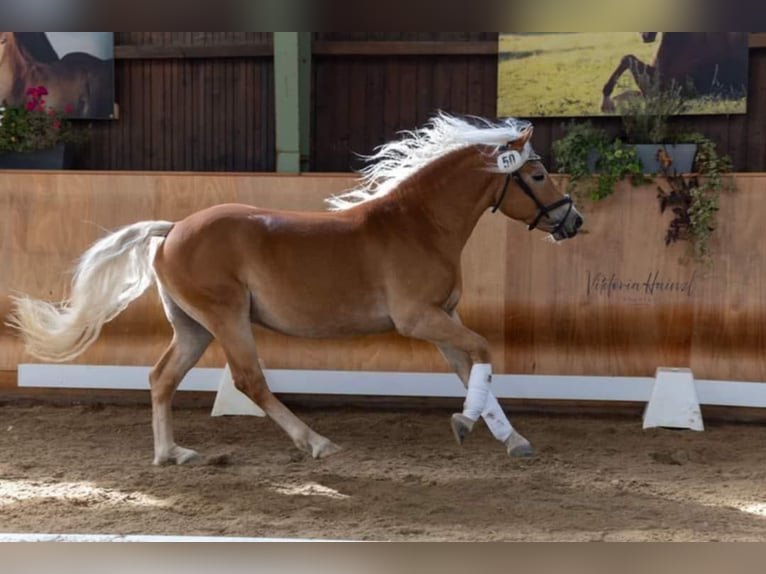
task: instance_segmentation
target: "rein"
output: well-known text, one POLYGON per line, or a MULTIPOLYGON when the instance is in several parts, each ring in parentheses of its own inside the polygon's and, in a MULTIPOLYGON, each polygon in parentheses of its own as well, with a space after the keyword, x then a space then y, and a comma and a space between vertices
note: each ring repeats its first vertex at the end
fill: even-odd
POLYGON ((528 225, 528 230, 534 230, 544 216, 550 217, 548 213, 564 205, 568 205, 568 210, 566 214, 559 222, 554 229, 550 231, 551 235, 557 233, 563 226, 573 206, 573 202, 570 196, 566 196, 551 204, 546 206, 540 201, 526 182, 525 182, 519 173, 520 169, 508 173, 505 180, 502 192, 499 198, 492 208, 491 212, 495 213, 503 202, 508 191, 511 177, 524 193, 534 202, 538 209, 538 214, 532 223, 528 225))

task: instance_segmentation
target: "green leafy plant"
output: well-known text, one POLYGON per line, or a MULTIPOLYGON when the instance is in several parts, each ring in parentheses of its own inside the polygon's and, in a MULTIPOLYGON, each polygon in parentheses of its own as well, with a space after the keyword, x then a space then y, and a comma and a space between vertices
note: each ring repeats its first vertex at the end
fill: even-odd
POLYGON ((732 167, 731 160, 726 156, 719 156, 714 142, 700 134, 687 134, 686 139, 698 145, 698 151, 695 161, 696 176, 667 175, 665 179, 670 189, 666 190, 658 185, 658 197, 661 213, 670 208, 674 215, 667 230, 665 240, 666 245, 683 239, 689 242, 691 259, 696 262, 710 264, 710 251, 709 242, 717 226, 717 214, 719 207, 719 199, 721 191, 732 191, 736 189, 734 179, 730 174, 732 167))
POLYGON ((642 94, 624 99, 619 102, 617 107, 625 136, 627 142, 638 144, 648 143, 652 144, 671 143, 679 141, 670 128, 669 119, 683 113, 687 108, 687 103, 681 85, 674 85, 667 89, 661 88, 658 79, 652 76, 644 75, 639 82, 642 87, 642 94))
MULTIPOLYGON (((699 133, 678 135, 683 141, 696 144, 695 174, 683 176, 667 171, 660 173, 669 189, 658 186, 658 197, 661 213, 670 208, 674 216, 670 222, 665 237, 666 246, 682 239, 689 242, 691 259, 696 262, 710 262, 709 242, 716 228, 719 199, 721 191, 735 191, 735 182, 731 175, 732 165, 729 158, 718 154, 715 143, 699 133)), ((635 186, 653 180, 642 173, 641 164, 632 147, 623 143, 620 139, 609 139, 605 131, 597 128, 590 122, 568 124, 566 135, 552 144, 558 172, 570 174, 569 190, 577 194, 587 193, 592 200, 596 201, 611 195, 617 183, 627 177, 635 186)))
POLYGON ((82 140, 82 134, 76 131, 67 117, 71 109, 61 112, 47 106, 45 96, 49 93, 43 85, 26 90, 27 100, 24 105, 14 106, 3 105, 0 109, 0 152, 27 152, 52 148, 61 143, 77 142, 82 140))
POLYGON ((566 135, 553 143, 553 152, 556 158, 558 172, 570 174, 568 189, 575 194, 587 193, 592 200, 600 200, 612 194, 617 183, 627 177, 635 184, 644 182, 640 162, 635 150, 618 139, 609 139, 606 133, 589 122, 573 123, 568 124, 566 135), (595 172, 598 176, 592 177, 595 172))

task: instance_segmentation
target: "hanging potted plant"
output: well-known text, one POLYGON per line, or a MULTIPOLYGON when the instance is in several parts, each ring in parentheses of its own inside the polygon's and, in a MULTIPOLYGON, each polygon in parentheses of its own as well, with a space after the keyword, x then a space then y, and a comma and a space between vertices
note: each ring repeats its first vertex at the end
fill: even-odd
POLYGON ((619 181, 629 179, 635 186, 644 182, 640 161, 633 147, 625 145, 621 140, 609 138, 604 130, 596 127, 590 122, 571 122, 566 128, 566 135, 554 142, 552 147, 558 172, 568 174, 568 190, 578 196, 584 193, 595 201, 605 198, 611 194, 619 181))
POLYGON ((680 85, 662 90, 656 78, 646 78, 640 83, 643 87, 642 94, 628 97, 619 102, 618 109, 622 123, 626 143, 631 144, 635 149, 644 173, 655 174, 660 173, 669 174, 690 173, 693 169, 697 146, 695 142, 685 142, 674 134, 669 125, 669 119, 686 111, 687 105, 680 85))
POLYGON ((73 110, 67 109, 62 112, 46 106, 45 97, 48 93, 44 85, 27 89, 27 100, 24 105, 14 106, 3 105, 0 109, 0 169, 64 169, 70 166, 71 158, 71 145, 82 138, 73 128, 67 116, 73 110))
POLYGON ((731 192, 736 190, 736 182, 731 173, 733 164, 728 156, 718 154, 715 143, 700 134, 692 133, 687 136, 688 140, 695 141, 699 149, 695 162, 696 175, 668 175, 664 180, 669 190, 658 184, 658 197, 661 213, 670 210, 673 216, 666 233, 665 241, 666 245, 682 240, 688 241, 690 259, 695 262, 708 264, 712 263, 709 242, 717 226, 717 215, 720 193, 726 191, 731 192))

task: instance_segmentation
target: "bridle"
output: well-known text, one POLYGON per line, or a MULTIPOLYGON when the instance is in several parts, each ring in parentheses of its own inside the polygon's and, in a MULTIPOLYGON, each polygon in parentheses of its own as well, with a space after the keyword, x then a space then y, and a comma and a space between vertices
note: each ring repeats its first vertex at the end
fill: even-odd
POLYGON ((534 202, 538 209, 537 215, 532 223, 528 227, 529 230, 534 230, 544 216, 550 218, 550 212, 564 205, 568 205, 567 213, 550 233, 555 234, 563 227, 573 207, 573 200, 568 195, 547 206, 540 201, 529 186, 523 179, 520 174, 521 167, 530 161, 539 161, 541 157, 533 153, 526 160, 519 168, 507 174, 505 180, 502 192, 498 200, 492 207, 491 213, 495 213, 503 202, 508 191, 511 178, 516 183, 523 192, 526 195, 534 202))

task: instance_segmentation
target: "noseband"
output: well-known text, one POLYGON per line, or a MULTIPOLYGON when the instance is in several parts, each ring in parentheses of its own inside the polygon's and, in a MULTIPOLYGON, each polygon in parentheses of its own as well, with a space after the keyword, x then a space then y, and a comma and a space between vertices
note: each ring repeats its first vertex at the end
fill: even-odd
MULTIPOLYGON (((573 204, 571 197, 566 196, 551 204, 546 206, 540 201, 529 186, 523 179, 520 174, 520 168, 507 174, 502 192, 498 200, 493 206, 491 212, 495 213, 503 202, 508 191, 509 185, 512 178, 522 191, 534 202, 538 209, 537 215, 532 223, 528 227, 529 230, 534 230, 539 223, 542 217, 546 216, 550 219, 550 212, 562 206, 568 205, 567 213, 550 233, 555 234, 562 228, 572 210, 573 204)), ((526 161, 531 161, 540 160, 539 156, 532 156, 526 161)))

